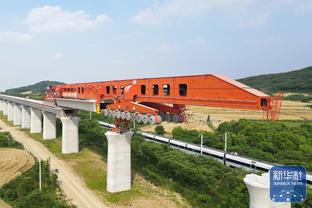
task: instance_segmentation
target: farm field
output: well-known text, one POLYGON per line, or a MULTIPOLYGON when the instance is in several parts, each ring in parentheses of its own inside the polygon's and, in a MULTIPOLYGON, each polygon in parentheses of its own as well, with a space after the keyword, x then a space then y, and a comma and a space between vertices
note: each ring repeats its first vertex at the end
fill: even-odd
POLYGON ((28 170, 34 165, 35 161, 33 157, 27 152, 23 150, 10 148, 1 148, 0 151, 0 186, 1 186, 6 183, 7 183, 14 178, 20 175, 28 170))
MULTIPOLYGON (((6 183, 7 183, 24 172, 28 170, 34 165, 35 161, 33 157, 30 154, 23 150, 10 148, 0 148, 0 187, 6 183)), ((0 207, 3 208, 9 208, 10 206, 0 199, 0 207)))
POLYGON ((8 205, 0 199, 0 207, 3 208, 10 208, 10 206, 8 205))
MULTIPOLYGON (((213 130, 207 124, 207 118, 209 114, 211 119, 213 127, 218 127, 220 123, 227 121, 243 119, 256 119, 260 120, 263 119, 263 111, 243 110, 227 109, 211 107, 192 106, 188 106, 187 109, 188 123, 177 124, 165 122, 162 123, 168 136, 172 130, 172 129, 180 125, 183 128, 209 131, 213 130)), ((282 106, 280 116, 280 120, 312 120, 312 108, 308 107, 309 103, 298 102, 294 101, 288 101, 284 100, 282 106)), ((154 131, 155 125, 149 126, 142 127, 142 131, 154 131)))

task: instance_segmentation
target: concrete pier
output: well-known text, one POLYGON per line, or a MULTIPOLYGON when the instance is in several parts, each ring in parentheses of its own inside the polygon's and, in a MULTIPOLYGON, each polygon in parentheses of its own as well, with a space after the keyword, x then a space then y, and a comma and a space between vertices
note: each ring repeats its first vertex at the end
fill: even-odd
POLYGON ((3 101, 3 115, 6 116, 8 115, 8 102, 7 101, 3 101))
POLYGON ((22 114, 21 123, 21 127, 26 129, 30 129, 31 125, 31 112, 30 107, 23 105, 22 108, 22 114))
POLYGON ((43 112, 43 139, 47 140, 50 139, 55 139, 56 137, 56 115, 48 112, 43 112))
POLYGON ((13 121, 14 117, 14 104, 9 102, 8 103, 8 121, 13 121))
POLYGON ((255 174, 248 174, 244 179, 244 181, 248 189, 250 200, 250 208, 291 208, 291 203, 280 203, 272 202, 270 198, 270 188, 269 190, 270 182, 269 174, 265 173, 260 176, 255 174))
POLYGON ((21 121, 22 111, 21 105, 19 105, 15 103, 14 106, 14 112, 13 125, 15 126, 19 126, 21 125, 21 121))
POLYGON ((42 111, 38 109, 32 108, 31 109, 31 128, 30 133, 41 133, 42 131, 42 111))
POLYGON ((131 189, 131 139, 133 135, 133 132, 122 133, 112 132, 109 131, 105 134, 107 138, 108 144, 107 168, 107 191, 112 193, 117 192, 126 191, 131 189))
POLYGON ((78 153, 79 151, 79 118, 77 117, 61 117, 62 127, 62 152, 63 154, 78 153))

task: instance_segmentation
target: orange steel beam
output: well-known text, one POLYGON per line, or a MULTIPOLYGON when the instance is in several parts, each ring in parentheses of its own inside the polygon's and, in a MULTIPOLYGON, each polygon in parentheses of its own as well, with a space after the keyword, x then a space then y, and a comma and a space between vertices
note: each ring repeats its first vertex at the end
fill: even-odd
POLYGON ((267 119, 276 120, 279 114, 281 101, 281 96, 270 97, 270 96, 227 77, 212 74, 206 75, 181 76, 171 77, 149 78, 137 79, 119 80, 87 83, 58 85, 53 87, 46 95, 46 99, 50 100, 57 97, 76 99, 96 99, 98 104, 98 110, 108 109, 143 113, 153 115, 158 115, 161 113, 181 113, 186 105, 193 105, 240 109, 264 110, 267 115, 267 119))

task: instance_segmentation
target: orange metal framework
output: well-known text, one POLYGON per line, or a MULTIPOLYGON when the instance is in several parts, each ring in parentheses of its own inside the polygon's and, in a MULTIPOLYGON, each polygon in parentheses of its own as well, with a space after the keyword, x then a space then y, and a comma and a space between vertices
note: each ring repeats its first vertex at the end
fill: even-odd
POLYGON ((226 108, 242 109, 261 110, 265 111, 265 118, 271 120, 277 120, 279 115, 281 104, 282 94, 273 97, 224 76, 210 74, 206 75, 182 76, 169 77, 119 80, 76 84, 58 85, 54 86, 47 91, 45 99, 50 100, 57 98, 86 99, 97 99, 97 110, 102 111, 107 115, 130 119, 139 115, 142 117, 137 119, 146 122, 150 119, 150 123, 157 123, 160 119, 177 122, 182 122, 186 120, 184 112, 186 105, 206 106, 226 108))

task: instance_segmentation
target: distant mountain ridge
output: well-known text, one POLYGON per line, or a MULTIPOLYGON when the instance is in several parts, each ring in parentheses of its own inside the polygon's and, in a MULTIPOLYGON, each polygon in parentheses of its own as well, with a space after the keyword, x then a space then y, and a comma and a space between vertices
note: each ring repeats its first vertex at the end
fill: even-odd
POLYGON ((257 89, 267 93, 275 93, 279 91, 287 92, 302 93, 312 93, 312 66, 301 69, 288 72, 281 73, 269 74, 254 76, 236 80, 249 86, 257 89))
POLYGON ((64 83, 56 81, 42 81, 40 82, 35 84, 22 87, 15 88, 9 89, 5 91, 6 94, 15 95, 19 95, 25 92, 31 91, 34 94, 40 94, 44 93, 47 87, 50 86, 61 84, 65 84, 64 83))
MULTIPOLYGON (((267 74, 255 76, 240 79, 236 80, 251 87, 252 87, 264 92, 272 94, 281 91, 285 92, 302 93, 307 93, 312 94, 312 66, 301 69, 288 72, 271 74, 267 74)), ((23 93, 30 91, 34 94, 40 94, 44 93, 47 87, 60 84, 65 84, 57 81, 44 81, 31 85, 17 88, 9 89, 5 91, 6 94, 15 95, 20 95, 23 93)))

